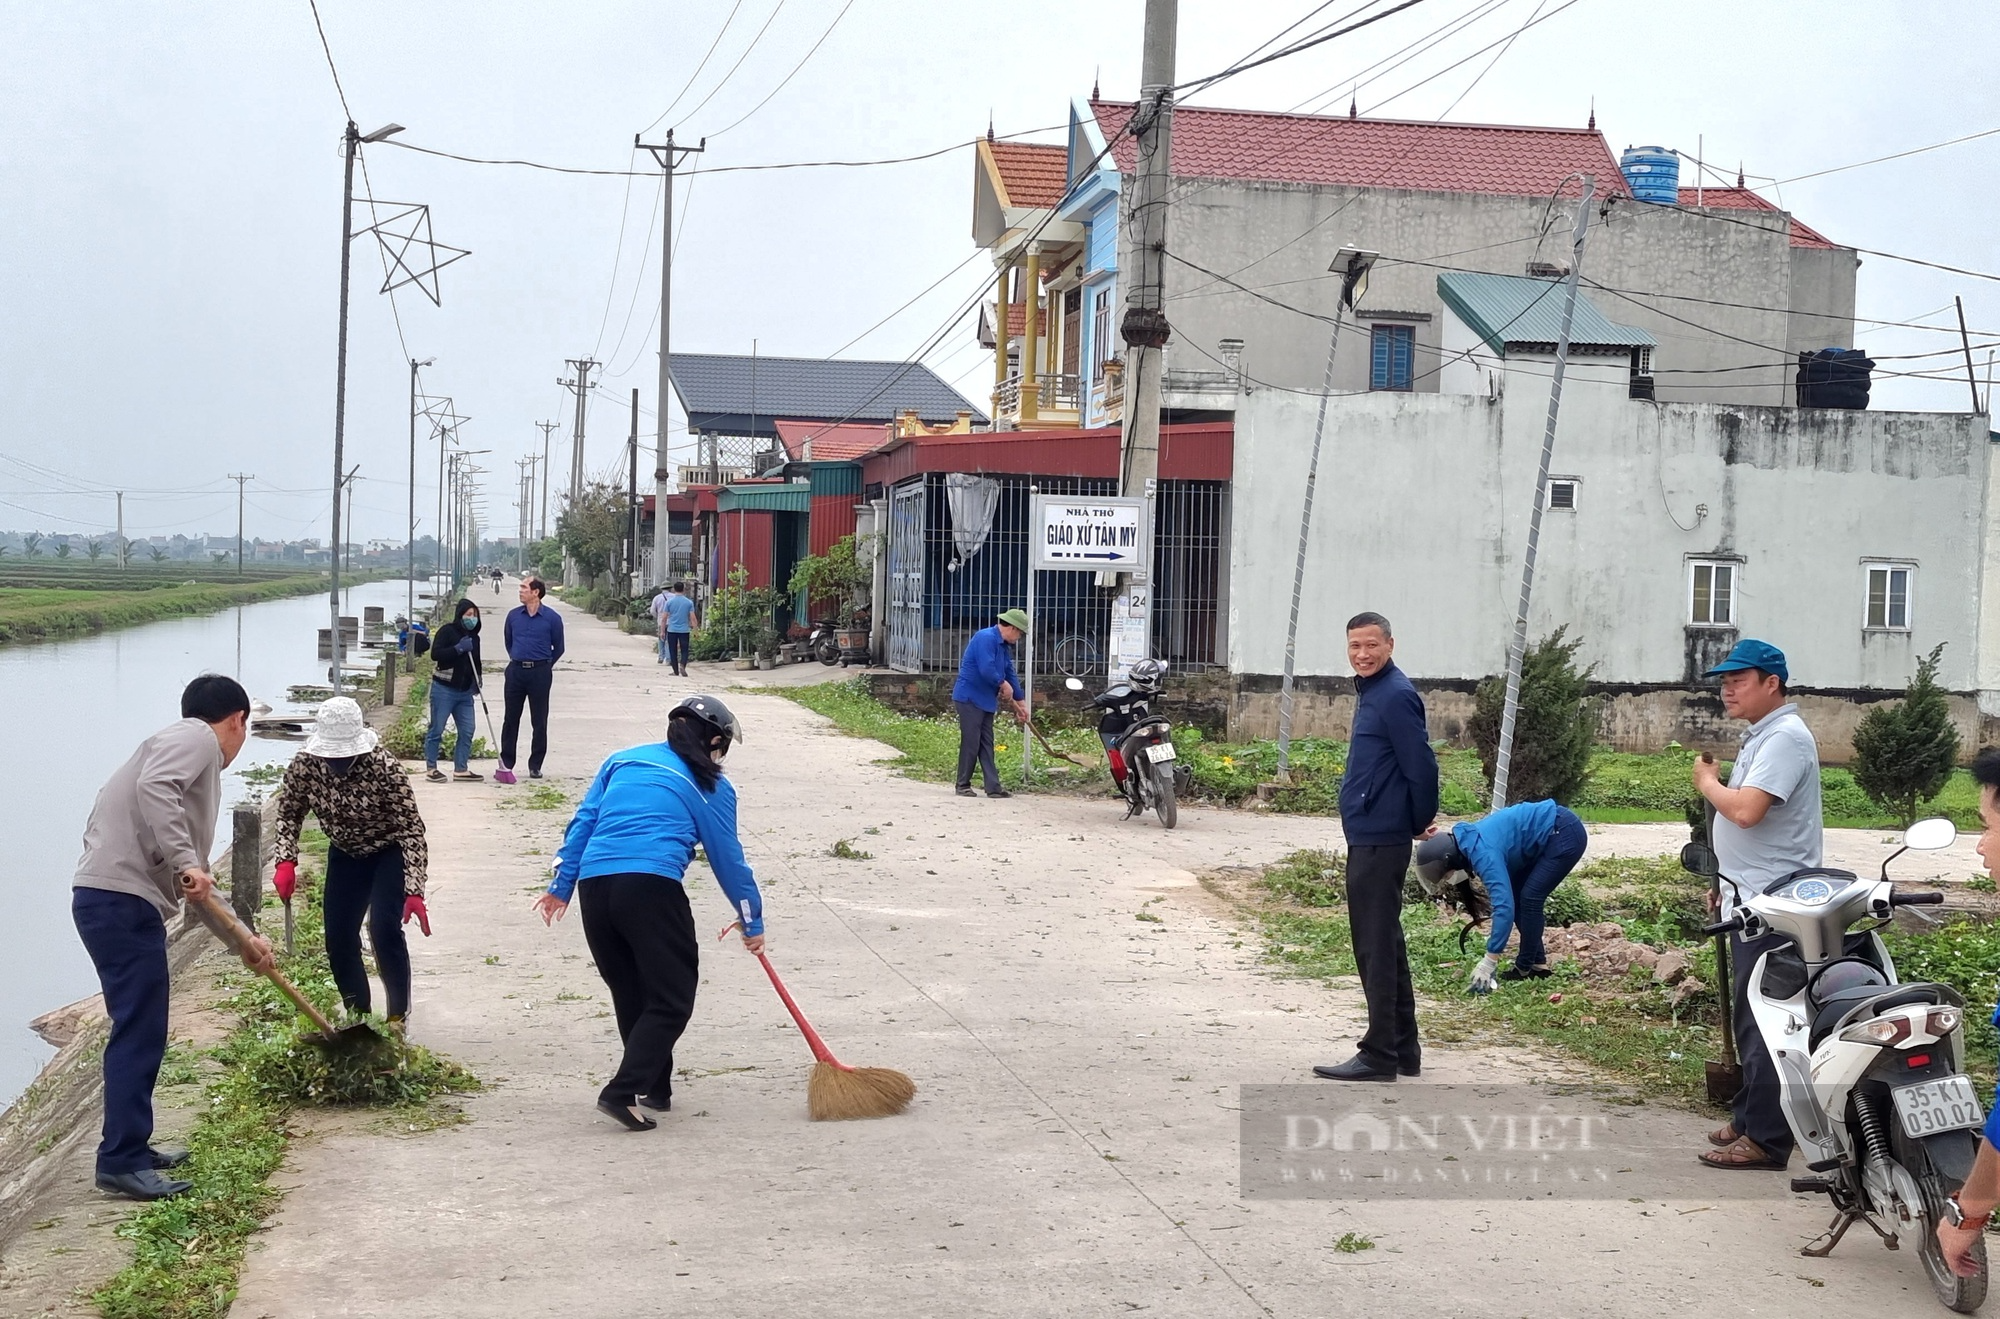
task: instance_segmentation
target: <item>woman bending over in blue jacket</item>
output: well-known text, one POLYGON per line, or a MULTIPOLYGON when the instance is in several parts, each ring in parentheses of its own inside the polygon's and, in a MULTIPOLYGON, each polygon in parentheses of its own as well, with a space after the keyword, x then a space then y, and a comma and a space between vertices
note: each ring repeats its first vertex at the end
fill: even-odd
POLYGON ((1517 804, 1431 834, 1416 848, 1415 865, 1420 879, 1433 893, 1455 881, 1455 875, 1468 873, 1483 882, 1491 904, 1491 926, 1485 955, 1471 976, 1467 993, 1484 994, 1494 991, 1497 979, 1517 980, 1550 976, 1543 939, 1547 898, 1585 855, 1588 834, 1577 814, 1549 800, 1517 804), (1499 959, 1516 927, 1521 934, 1515 967, 1496 975, 1499 959))
POLYGON ((607 758, 566 830, 548 890, 534 904, 547 924, 563 916, 573 893, 580 892, 585 938, 611 996, 624 1051, 618 1071, 600 1092, 597 1108, 634 1132, 658 1125, 638 1108, 669 1110, 674 1048, 690 1020, 698 983, 698 940, 683 879, 698 844, 740 920, 745 948, 755 953, 763 947, 760 893, 737 836, 735 791, 721 770, 725 752, 743 736, 735 716, 716 697, 697 695, 685 699, 669 715, 667 741, 622 750, 607 758))

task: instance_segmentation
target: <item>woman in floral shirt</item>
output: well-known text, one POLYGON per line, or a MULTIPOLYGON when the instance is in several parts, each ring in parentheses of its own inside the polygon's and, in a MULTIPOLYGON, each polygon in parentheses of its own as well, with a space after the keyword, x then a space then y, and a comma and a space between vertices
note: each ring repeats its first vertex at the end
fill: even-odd
POLYGON ((366 725, 357 702, 338 696, 322 704, 313 735, 287 768, 279 791, 275 888, 288 904, 295 888, 299 835, 307 814, 315 816, 330 842, 322 898, 328 961, 348 1012, 363 1015, 371 1010, 370 987, 361 953, 360 930, 367 919, 375 960, 386 991, 388 1019, 402 1022, 409 1012, 410 962, 402 925, 415 918, 426 937, 430 932, 424 898, 427 867, 425 827, 402 766, 366 725))

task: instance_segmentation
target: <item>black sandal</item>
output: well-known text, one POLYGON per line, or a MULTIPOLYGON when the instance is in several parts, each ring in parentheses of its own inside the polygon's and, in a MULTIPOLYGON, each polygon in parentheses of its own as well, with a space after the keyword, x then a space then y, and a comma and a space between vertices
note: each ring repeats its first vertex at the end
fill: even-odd
POLYGON ((1527 967, 1516 965, 1500 972, 1497 978, 1503 981, 1516 982, 1526 980, 1552 978, 1553 972, 1549 967, 1527 967))
POLYGON ((607 1100, 600 1099, 597 1104, 598 1110, 616 1120, 628 1130, 636 1132, 655 1129, 658 1125, 653 1119, 635 1115, 629 1106, 615 1104, 607 1100))

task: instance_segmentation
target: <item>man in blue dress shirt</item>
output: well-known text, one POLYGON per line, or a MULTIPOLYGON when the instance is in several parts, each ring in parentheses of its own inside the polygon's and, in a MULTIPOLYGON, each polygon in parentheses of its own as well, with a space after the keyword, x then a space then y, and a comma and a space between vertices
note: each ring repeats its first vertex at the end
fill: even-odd
POLYGON ((540 779, 548 748, 547 726, 553 664, 564 654, 564 633, 561 615, 543 604, 547 585, 537 574, 524 575, 519 590, 520 605, 508 613, 502 635, 509 659, 504 678, 504 718, 501 733, 501 768, 511 776, 516 760, 519 726, 524 703, 529 708, 532 730, 528 767, 530 778, 540 779))

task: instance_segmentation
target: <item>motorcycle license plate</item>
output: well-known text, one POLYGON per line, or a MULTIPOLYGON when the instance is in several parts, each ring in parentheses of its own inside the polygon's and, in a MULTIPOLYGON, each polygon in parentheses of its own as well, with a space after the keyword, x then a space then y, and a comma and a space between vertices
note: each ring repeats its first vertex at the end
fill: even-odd
POLYGON ((1147 748, 1146 752, 1150 760, 1154 763, 1170 762, 1176 759, 1175 748, 1169 743, 1160 743, 1147 748))
POLYGON ((1891 1092, 1906 1134, 1912 1138, 1984 1125, 1984 1115, 1969 1078, 1961 1075, 1942 1078, 1900 1087, 1891 1092))

